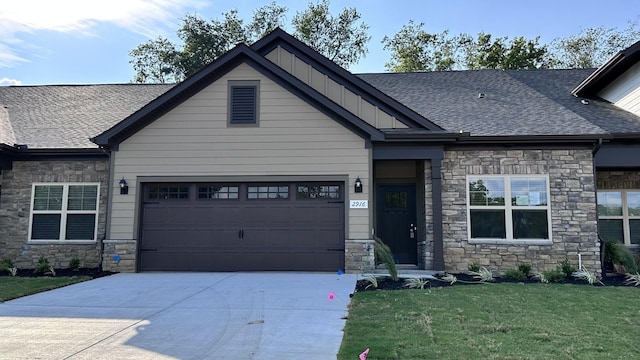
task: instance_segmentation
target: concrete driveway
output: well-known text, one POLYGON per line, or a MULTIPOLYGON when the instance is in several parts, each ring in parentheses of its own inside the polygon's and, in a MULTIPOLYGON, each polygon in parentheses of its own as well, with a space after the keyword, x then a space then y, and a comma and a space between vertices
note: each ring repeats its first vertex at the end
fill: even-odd
POLYGON ((0 358, 7 359, 276 359, 335 359, 342 339, 348 303, 355 286, 356 276, 321 273, 143 273, 139 274, 118 274, 6 302, 0 304, 0 358))

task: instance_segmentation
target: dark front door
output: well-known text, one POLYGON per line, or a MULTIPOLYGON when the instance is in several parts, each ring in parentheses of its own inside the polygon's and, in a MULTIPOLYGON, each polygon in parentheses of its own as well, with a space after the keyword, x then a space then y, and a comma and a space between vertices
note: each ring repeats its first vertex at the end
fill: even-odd
POLYGON ((376 213, 377 219, 377 236, 390 247, 397 264, 417 264, 417 241, 418 235, 416 229, 416 189, 415 184, 392 184, 388 185, 379 185, 377 189, 376 213))

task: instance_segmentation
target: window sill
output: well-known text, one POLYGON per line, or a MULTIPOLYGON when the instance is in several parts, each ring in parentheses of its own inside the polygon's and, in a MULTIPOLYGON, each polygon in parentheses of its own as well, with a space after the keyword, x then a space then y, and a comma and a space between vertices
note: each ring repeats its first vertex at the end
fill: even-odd
POLYGON ((552 245, 553 241, 549 239, 545 239, 535 240, 536 239, 528 240, 520 240, 486 239, 468 239, 469 244, 484 244, 507 245, 552 245))
POLYGON ((89 245, 96 244, 96 241, 92 240, 29 240, 28 239, 27 244, 32 245, 89 245))

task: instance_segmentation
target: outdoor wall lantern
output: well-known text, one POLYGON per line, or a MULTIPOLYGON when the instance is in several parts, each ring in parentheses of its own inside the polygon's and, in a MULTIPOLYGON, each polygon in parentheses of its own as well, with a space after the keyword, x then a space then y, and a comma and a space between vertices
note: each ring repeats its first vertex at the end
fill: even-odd
POLYGON ((126 181, 123 176, 123 178, 119 181, 120 190, 120 194, 128 194, 128 186, 126 181))
POLYGON ((363 187, 361 179, 358 176, 357 179, 355 181, 354 188, 354 192, 357 193, 362 193, 363 191, 363 187))

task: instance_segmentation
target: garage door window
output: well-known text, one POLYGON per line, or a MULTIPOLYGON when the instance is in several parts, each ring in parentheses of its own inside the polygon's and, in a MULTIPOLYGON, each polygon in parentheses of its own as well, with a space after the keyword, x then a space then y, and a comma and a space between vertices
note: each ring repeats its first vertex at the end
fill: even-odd
POLYGON ((248 199, 289 199, 289 186, 285 185, 272 185, 270 186, 247 186, 247 195, 248 199))
POLYGON ((181 199, 185 200, 189 200, 189 186, 171 185, 153 185, 149 187, 147 198, 151 200, 171 200, 169 199, 177 200, 181 199))
POLYGON ((38 241, 65 241, 69 240, 84 241, 95 241, 98 206, 98 184, 33 184, 32 202, 31 225, 29 229, 29 240, 38 241))
POLYGON ((327 199, 341 199, 341 194, 340 185, 335 185, 315 184, 313 185, 297 185, 297 199, 300 200, 327 199))
POLYGON ((212 185, 207 186, 198 186, 198 200, 211 199, 239 199, 239 186, 228 186, 212 185))

